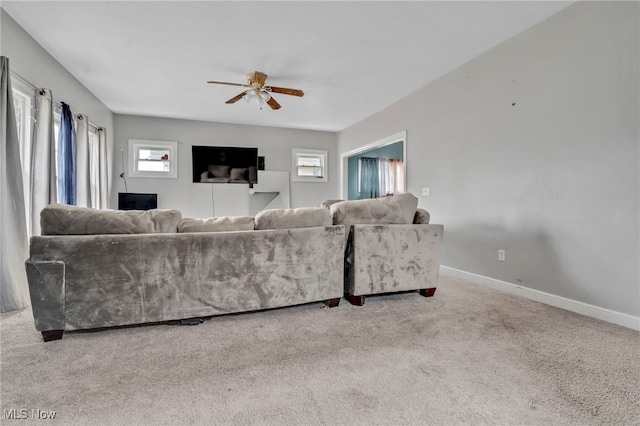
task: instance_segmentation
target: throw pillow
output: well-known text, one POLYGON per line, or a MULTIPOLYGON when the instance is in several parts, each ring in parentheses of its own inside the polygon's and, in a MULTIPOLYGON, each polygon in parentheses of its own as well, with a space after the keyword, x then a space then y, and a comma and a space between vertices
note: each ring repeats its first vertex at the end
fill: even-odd
POLYGON ((373 199, 343 201, 331 205, 330 210, 334 225, 342 224, 348 227, 354 224, 412 224, 417 209, 418 199, 412 194, 407 193, 392 196, 373 199))
POLYGON ((40 214, 42 235, 84 235, 162 233, 175 233, 182 216, 179 210, 167 210, 155 209, 144 211, 133 210, 129 211, 109 210, 99 210, 61 204, 52 204, 43 209, 40 214))
POLYGON ((430 219, 430 215, 428 211, 424 210, 425 209, 417 208, 414 216, 413 223, 416 224, 429 224, 430 219))
POLYGON ((217 232, 254 230, 254 218, 251 216, 237 216, 233 217, 222 217, 200 218, 183 218, 178 225, 178 233, 201 232, 217 232))
POLYGON ((321 226, 327 226, 332 224, 331 216, 327 209, 320 207, 306 207, 308 208, 285 209, 270 209, 264 210, 258 213, 255 218, 255 230, 277 229, 298 228, 321 226))

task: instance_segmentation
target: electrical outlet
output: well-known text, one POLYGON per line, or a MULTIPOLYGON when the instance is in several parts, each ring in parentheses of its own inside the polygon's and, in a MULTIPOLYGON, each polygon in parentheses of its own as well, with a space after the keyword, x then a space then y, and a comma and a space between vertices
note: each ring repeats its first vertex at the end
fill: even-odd
POLYGON ((422 188, 422 196, 430 196, 430 187, 424 187, 426 188, 422 188))
POLYGON ((505 250, 498 250, 498 260, 504 262, 506 261, 506 254, 505 250))

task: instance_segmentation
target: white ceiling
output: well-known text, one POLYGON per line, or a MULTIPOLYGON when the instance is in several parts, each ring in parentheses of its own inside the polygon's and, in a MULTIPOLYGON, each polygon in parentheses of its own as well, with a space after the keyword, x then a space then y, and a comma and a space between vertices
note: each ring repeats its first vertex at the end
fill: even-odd
POLYGON ((563 9, 573 2, 543 1, 486 2, 482 1, 352 2, 141 1, 123 2, 3 1, 1 6, 39 43, 114 113, 333 131, 339 131, 377 112, 493 47, 563 9), (237 87, 205 84, 209 80, 245 83, 245 73, 258 69, 269 75, 268 84, 305 90, 304 98, 275 95, 282 108, 274 111, 241 101, 229 106, 223 102, 242 91, 237 87))

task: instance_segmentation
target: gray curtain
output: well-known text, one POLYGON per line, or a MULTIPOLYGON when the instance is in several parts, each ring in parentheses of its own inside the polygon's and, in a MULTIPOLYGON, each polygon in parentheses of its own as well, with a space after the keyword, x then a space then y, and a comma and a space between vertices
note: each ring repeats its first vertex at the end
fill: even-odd
POLYGON ((380 196, 379 187, 379 173, 378 158, 364 157, 360 157, 358 161, 360 161, 361 178, 361 186, 360 197, 361 199, 372 198, 376 198, 380 196))
POLYGON ((0 216, 0 312, 7 312, 23 308, 29 305, 29 292, 26 278, 25 261, 28 257, 28 241, 19 142, 9 70, 9 58, 2 56, 1 60, 0 91, 0 216))
POLYGON ((108 208, 107 201, 108 188, 107 187, 107 167, 106 136, 104 128, 97 128, 96 133, 89 136, 89 207, 99 209, 104 209, 108 208))
POLYGON ((108 186, 107 153, 107 146, 106 131, 103 127, 98 129, 99 143, 99 174, 98 197, 99 203, 95 208, 108 209, 108 186))
POLYGON ((49 89, 38 89, 36 93, 36 110, 35 117, 36 123, 33 141, 31 165, 31 223, 32 235, 40 235, 40 213, 42 209, 51 203, 57 202, 56 160, 55 154, 54 125, 52 94, 49 89))
POLYGON ((84 207, 90 207, 90 180, 89 165, 90 161, 89 152, 89 125, 87 116, 82 114, 78 114, 75 121, 76 137, 76 205, 84 207))

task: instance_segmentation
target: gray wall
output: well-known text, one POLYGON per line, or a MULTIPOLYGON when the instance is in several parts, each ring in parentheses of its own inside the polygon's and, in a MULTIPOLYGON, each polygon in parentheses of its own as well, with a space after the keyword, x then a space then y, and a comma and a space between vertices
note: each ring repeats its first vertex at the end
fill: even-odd
POLYGON ((178 179, 127 178, 128 192, 158 192, 158 208, 179 208, 185 217, 202 217, 249 214, 250 208, 248 185, 232 184, 208 184, 192 182, 191 145, 258 147, 260 156, 265 156, 266 170, 291 172, 293 148, 319 149, 328 151, 328 183, 291 182, 291 207, 319 206, 322 201, 336 197, 338 192, 337 147, 337 133, 255 126, 136 116, 115 114, 115 147, 116 157, 114 169, 115 189, 112 194, 112 202, 116 203, 117 193, 125 190, 124 181, 118 177, 122 170, 121 150, 124 150, 126 160, 128 139, 179 141, 178 179))
POLYGON ((54 102, 64 101, 69 105, 74 113, 87 114, 90 122, 106 129, 109 170, 112 163, 113 131, 113 113, 45 50, 8 15, 5 11, 1 9, 1 55, 6 56, 10 59, 10 69, 35 86, 51 89, 53 94, 54 102))
POLYGON ((432 213, 432 222, 445 224, 444 265, 635 316, 640 316, 639 231, 639 4, 634 2, 578 2, 377 114, 339 133, 338 151, 344 153, 398 131, 407 129, 408 191, 418 195, 422 186, 431 186, 431 197, 420 197, 420 205, 432 213), (497 262, 497 249, 506 249, 506 262, 497 262))
POLYGON ((374 149, 355 155, 348 157, 348 199, 351 200, 361 199, 360 192, 359 194, 357 184, 358 180, 357 171, 357 167, 358 159, 362 157, 379 157, 393 159, 404 159, 403 142, 401 141, 379 148, 374 149))

